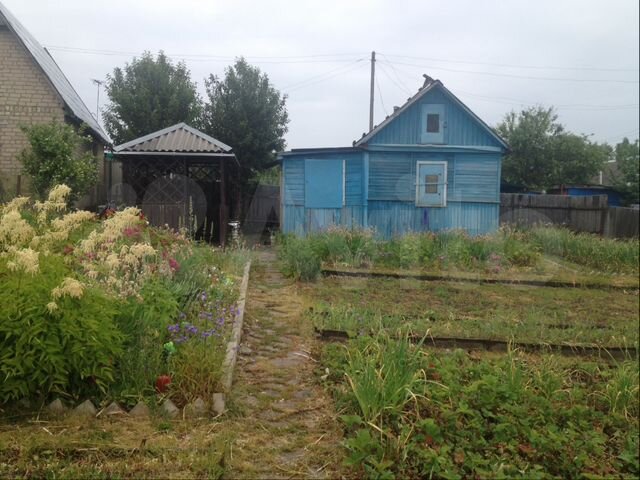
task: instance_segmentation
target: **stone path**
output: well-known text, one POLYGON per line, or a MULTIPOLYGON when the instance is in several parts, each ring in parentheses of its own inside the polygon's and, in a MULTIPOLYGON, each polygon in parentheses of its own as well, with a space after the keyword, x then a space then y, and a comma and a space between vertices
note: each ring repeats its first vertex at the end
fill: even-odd
POLYGON ((296 285, 282 276, 278 269, 275 253, 270 250, 259 252, 259 258, 252 268, 247 298, 243 335, 229 405, 231 417, 235 413, 233 439, 229 453, 226 478, 339 478, 342 464, 341 436, 333 405, 322 387, 315 382, 313 371, 315 367, 314 353, 315 341, 310 323, 305 321, 303 300, 296 292, 296 285))

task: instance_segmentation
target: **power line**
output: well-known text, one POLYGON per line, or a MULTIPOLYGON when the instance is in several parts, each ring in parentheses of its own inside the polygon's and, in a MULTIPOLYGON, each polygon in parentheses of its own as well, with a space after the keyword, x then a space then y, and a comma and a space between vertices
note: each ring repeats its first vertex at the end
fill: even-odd
MULTIPOLYGON (((362 55, 362 53, 358 54, 337 53, 335 54, 322 54, 279 56, 244 56, 244 58, 249 59, 258 63, 327 63, 350 62, 354 56, 362 55), (343 57, 352 57, 350 58, 341 58, 343 57)), ((76 47, 52 46, 47 46, 47 49, 60 52, 108 56, 138 56, 146 52, 91 49, 76 47)), ((164 53, 167 57, 193 61, 201 61, 224 62, 233 61, 243 55, 232 56, 205 54, 171 53, 164 53)))
POLYGON ((402 80, 399 75, 397 70, 394 66, 384 54, 380 54, 385 58, 384 63, 390 67, 399 83, 406 91, 406 93, 411 95, 411 89, 408 87, 406 85, 402 80))
MULTIPOLYGON (((468 96, 475 97, 484 101, 498 104, 515 105, 523 105, 532 106, 539 105, 543 102, 510 98, 510 97, 491 96, 469 92, 462 90, 456 89, 456 93, 460 93, 468 96)), ((578 110, 615 110, 638 109, 640 104, 599 105, 597 104, 559 104, 554 106, 554 107, 565 110, 575 109, 578 110)), ((416 79, 415 75, 407 71, 400 68, 395 69, 395 71, 401 73, 408 78, 416 79)))
POLYGON ((459 73, 482 75, 513 78, 531 80, 554 81, 587 82, 612 83, 635 84, 640 83, 638 80, 603 79, 583 78, 570 78, 529 76, 503 73, 477 71, 453 69, 444 67, 438 67, 431 65, 425 65, 403 62, 390 62, 395 65, 403 65, 430 69, 435 70, 441 70, 459 73))
POLYGON ((282 90, 288 93, 328 80, 337 76, 352 72, 364 65, 365 58, 361 58, 348 65, 339 67, 328 71, 323 74, 317 75, 290 85, 283 87, 282 90))
POLYGON ((409 89, 401 85, 396 81, 387 73, 385 68, 383 68, 382 61, 379 65, 380 69, 387 78, 394 84, 404 93, 409 95, 413 94, 409 91, 409 89))
MULTIPOLYGON (((557 104, 552 106, 557 109, 568 110, 574 109, 579 110, 595 111, 606 110, 615 110, 638 109, 640 104, 603 105, 579 104, 557 104)), ((532 106, 539 105, 541 102, 532 102, 519 99, 515 99, 507 97, 495 97, 484 95, 476 94, 457 89, 456 92, 468 96, 493 103, 513 105, 523 105, 532 106)))
POLYGON ((576 70, 599 71, 621 71, 638 72, 638 67, 634 68, 612 68, 596 67, 574 66, 566 67, 531 65, 522 65, 498 63, 483 62, 463 60, 452 60, 429 57, 422 57, 402 55, 392 54, 386 54, 386 55, 397 58, 402 58, 418 60, 437 61, 435 62, 458 64, 482 65, 509 68, 522 69, 555 70, 576 70))
POLYGON ((375 83, 377 88, 380 100, 382 106, 386 116, 390 115, 389 114, 384 103, 383 98, 379 84, 377 77, 375 79, 375 83))

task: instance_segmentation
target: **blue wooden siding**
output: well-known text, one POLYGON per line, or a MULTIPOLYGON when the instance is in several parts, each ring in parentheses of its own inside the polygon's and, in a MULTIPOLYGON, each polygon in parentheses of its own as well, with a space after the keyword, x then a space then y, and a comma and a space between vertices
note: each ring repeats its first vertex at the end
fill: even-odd
POLYGON ((500 156, 496 154, 454 154, 389 152, 385 153, 373 152, 369 154, 369 200, 408 201, 415 201, 416 165, 418 161, 446 161, 448 182, 447 191, 447 201, 495 202, 499 202, 499 174, 500 156))
POLYGON ((352 156, 346 159, 346 206, 364 205, 365 201, 363 179, 364 181, 364 168, 362 155, 352 156))
POLYGON ((310 156, 288 157, 283 160, 284 187, 282 230, 302 235, 308 232, 318 231, 333 225, 352 227, 372 227, 382 237, 387 238, 407 232, 452 229, 465 229, 471 234, 483 234, 494 230, 498 227, 499 205, 499 176, 500 158, 499 154, 415 152, 358 152, 348 155, 318 155, 323 159, 330 159, 340 164, 346 160, 345 194, 345 205, 341 208, 315 208, 319 205, 305 206, 305 160, 310 156), (418 161, 447 161, 447 207, 415 207, 416 166, 418 161), (368 162, 369 170, 364 168, 368 162), (368 188, 365 182, 368 177, 368 188))
POLYGON ((411 232, 436 231, 451 229, 464 229, 472 235, 485 234, 494 231, 498 228, 499 204, 483 203, 451 202, 444 208, 416 208, 414 204, 405 202, 370 201, 368 208, 368 223, 381 238, 389 238, 411 232))
POLYGON ((439 89, 433 89, 411 106, 368 141, 368 145, 416 145, 421 144, 421 135, 423 126, 422 105, 427 104, 444 104, 445 119, 443 144, 447 145, 468 146, 500 147, 498 141, 491 135, 471 116, 439 89))
POLYGON ((284 185, 283 192, 284 198, 281 200, 284 205, 304 205, 305 194, 304 191, 304 160, 301 158, 291 158, 285 160, 283 163, 283 179, 284 185))
POLYGON ((499 202, 500 178, 500 156, 489 154, 456 154, 449 168, 448 201, 481 202, 499 202))

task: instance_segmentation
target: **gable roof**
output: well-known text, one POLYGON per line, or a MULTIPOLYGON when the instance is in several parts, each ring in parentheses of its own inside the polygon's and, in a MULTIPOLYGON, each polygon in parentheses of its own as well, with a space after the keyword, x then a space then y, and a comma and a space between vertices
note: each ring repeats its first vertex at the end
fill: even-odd
POLYGON ((217 154, 222 155, 226 154, 231 155, 231 147, 200 131, 184 123, 177 124, 130 141, 114 147, 114 152, 119 153, 162 153, 217 154))
POLYGON ((374 128, 360 139, 354 142, 354 147, 358 147, 365 146, 369 140, 388 125, 429 92, 439 87, 448 97, 464 111, 468 114, 491 136, 505 149, 509 150, 508 144, 488 125, 481 119, 449 90, 444 86, 440 80, 433 80, 429 78, 427 83, 422 87, 418 91, 414 96, 410 97, 404 105, 396 110, 381 123, 374 128))
POLYGON ((63 101, 69 112, 78 120, 87 124, 94 134, 107 144, 112 143, 91 113, 50 54, 26 29, 11 13, 4 5, 0 2, 0 20, 3 19, 7 26, 15 35, 41 69, 63 101))

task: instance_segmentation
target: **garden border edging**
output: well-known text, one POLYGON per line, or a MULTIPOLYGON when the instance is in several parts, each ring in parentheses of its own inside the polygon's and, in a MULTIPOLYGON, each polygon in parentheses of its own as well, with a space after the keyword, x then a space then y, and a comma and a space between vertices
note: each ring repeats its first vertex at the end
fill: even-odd
POLYGON ((252 261, 250 259, 245 265, 240 289, 240 293, 237 304, 238 306, 238 312, 235 317, 232 329, 231 337, 227 345, 225 357, 222 367, 221 383, 222 387, 222 392, 214 393, 212 401, 214 409, 217 414, 222 414, 225 409, 225 395, 230 391, 233 379, 233 373, 235 366, 242 333, 243 322, 250 271, 252 261))

